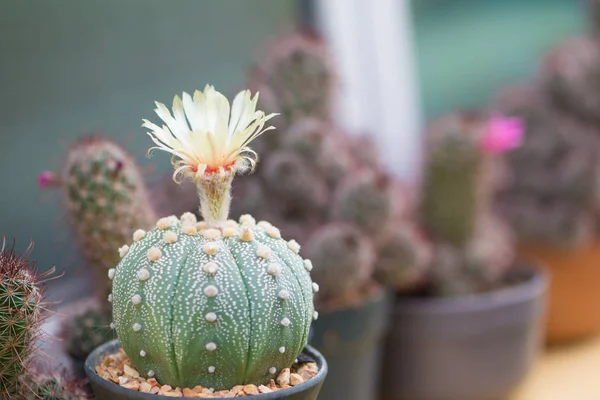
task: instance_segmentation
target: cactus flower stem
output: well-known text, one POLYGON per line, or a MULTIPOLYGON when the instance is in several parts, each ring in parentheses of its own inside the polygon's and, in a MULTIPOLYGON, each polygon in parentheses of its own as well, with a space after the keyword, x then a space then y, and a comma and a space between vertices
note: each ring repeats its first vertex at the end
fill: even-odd
POLYGON ((233 171, 222 170, 218 172, 197 174, 195 179, 200 200, 200 211, 209 227, 220 227, 228 218, 231 199, 231 188, 234 175, 233 171))
POLYGON ((236 95, 230 107, 229 100, 208 84, 203 91, 196 91, 193 96, 183 92, 182 98, 175 96, 171 113, 163 103, 156 103, 155 113, 167 124, 161 127, 145 119, 142 126, 150 130, 148 134, 156 145, 149 150, 159 149, 173 154, 174 180, 177 181, 179 176, 192 175, 197 186, 201 204, 200 209, 207 225, 220 225, 227 220, 231 197, 230 192, 233 176, 237 173, 253 169, 256 163, 256 153, 248 147, 249 143, 266 131, 275 128, 271 126, 264 128, 265 123, 275 115, 256 110, 258 92, 252 98, 249 90, 242 91, 236 95))

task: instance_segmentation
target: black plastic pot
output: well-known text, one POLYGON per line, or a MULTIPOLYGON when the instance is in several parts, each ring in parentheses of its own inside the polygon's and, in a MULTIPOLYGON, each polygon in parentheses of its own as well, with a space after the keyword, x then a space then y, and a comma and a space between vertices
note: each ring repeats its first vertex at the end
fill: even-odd
POLYGON ((456 298, 409 299, 398 297, 395 301, 392 326, 387 342, 383 379, 383 400, 485 400, 505 398, 525 376, 535 360, 542 345, 543 320, 548 282, 547 276, 539 269, 528 265, 520 265, 514 270, 525 279, 518 284, 491 292, 456 298))
MULTIPOLYGON (((95 370, 95 366, 102 362, 106 355, 118 352, 120 345, 118 340, 114 340, 98 347, 89 355, 85 363, 85 370, 97 400, 161 400, 172 399, 172 397, 162 396, 130 390, 119 386, 100 377, 95 370)), ((328 371, 327 363, 324 357, 316 350, 310 346, 306 346, 303 353, 316 360, 319 370, 317 375, 301 384, 287 389, 271 393, 251 396, 253 399, 260 400, 289 399, 290 400, 316 400, 320 390, 328 371)))
POLYGON ((379 290, 363 304, 357 307, 328 312, 321 312, 318 319, 313 325, 312 337, 310 343, 321 350, 329 365, 329 372, 327 380, 324 384, 319 397, 325 400, 373 400, 379 398, 380 370, 385 333, 388 326, 392 300, 391 294, 383 290, 379 290))

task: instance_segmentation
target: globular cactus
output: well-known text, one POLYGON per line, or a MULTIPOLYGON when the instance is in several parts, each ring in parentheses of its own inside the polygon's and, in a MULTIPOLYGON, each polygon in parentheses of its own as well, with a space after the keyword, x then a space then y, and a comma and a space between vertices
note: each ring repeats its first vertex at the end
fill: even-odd
POLYGON ((293 207, 302 209, 323 210, 327 204, 329 192, 326 183, 321 175, 311 174, 310 168, 307 168, 306 161, 301 157, 293 152, 282 151, 272 155, 265 161, 263 178, 267 189, 293 207))
POLYGON ((516 232, 521 242, 548 243, 565 247, 576 247, 591 241, 595 235, 596 216, 599 210, 600 172, 593 129, 567 115, 558 112, 546 103, 536 89, 529 86, 516 86, 503 91, 496 105, 504 113, 522 118, 525 123, 524 139, 521 146, 504 157, 509 173, 497 196, 498 207, 516 232))
POLYGON ((581 36, 568 39, 561 43, 549 52, 542 62, 540 73, 544 94, 553 106, 588 123, 598 124, 600 120, 600 47, 595 37, 581 36))
POLYGON ((110 323, 112 322, 111 313, 104 308, 91 308, 67 321, 63 327, 63 337, 67 353, 75 360, 84 361, 91 352, 97 347, 113 338, 112 330, 110 328, 110 323))
POLYGON ((271 48, 263 59, 263 63, 257 69, 255 79, 257 87, 264 93, 264 106, 267 110, 280 113, 280 123, 287 127, 295 121, 306 116, 327 120, 332 116, 331 112, 336 78, 331 60, 322 41, 318 38, 300 34, 296 34, 279 41, 271 48))
POLYGON ((430 287, 432 292, 437 295, 448 296, 464 295, 491 290, 502 283, 508 269, 515 259, 514 238, 510 229, 499 219, 491 216, 479 217, 475 233, 464 246, 457 246, 445 243, 435 243, 433 247, 432 267, 430 271, 430 287))
POLYGON ((81 244, 85 260, 97 273, 97 284, 101 290, 102 297, 106 296, 108 283, 105 277, 108 270, 119 262, 119 257, 115 249, 123 243, 139 228, 147 229, 153 225, 155 218, 140 171, 133 158, 119 145, 107 139, 95 136, 81 139, 70 147, 60 174, 56 175, 47 172, 42 174, 39 181, 42 187, 61 186, 64 193, 68 215, 77 239, 81 244))
POLYGON ((389 176, 374 171, 358 172, 349 176, 340 184, 335 193, 332 214, 333 218, 351 223, 358 227, 368 235, 375 238, 385 235, 393 225, 389 223, 395 215, 396 198, 394 188, 394 183, 389 176))
POLYGON ((374 267, 374 277, 380 283, 399 291, 409 291, 425 285, 431 268, 431 244, 423 237, 415 226, 404 221, 399 221, 388 234, 378 251, 378 257, 374 267))
POLYGON ((6 247, 6 243, 4 240, 0 253, 0 398, 11 398, 23 390, 19 386, 19 378, 25 371, 35 349, 35 340, 39 337, 41 324, 44 316, 43 289, 40 280, 53 273, 54 269, 43 275, 38 275, 26 257, 32 248, 32 244, 23 255, 17 255, 13 250, 6 247))
POLYGON ((283 240, 279 230, 268 222, 258 222, 248 215, 240 217, 240 223, 228 220, 233 175, 254 166, 254 154, 247 146, 257 136, 268 130, 264 125, 272 116, 255 110, 257 97, 251 98, 249 91, 240 92, 232 102, 230 117, 228 100, 208 85, 203 92, 196 91, 193 98, 184 92, 182 100, 176 96, 173 103, 173 116, 164 105, 157 103, 156 112, 167 125, 162 128, 148 121, 144 123, 157 148, 174 154, 175 177, 191 176, 198 187, 203 221, 197 222, 193 214, 187 212, 179 219, 173 216, 159 219, 152 231, 137 230, 133 235, 133 244, 120 247, 121 263, 108 273, 113 280, 113 309, 114 325, 125 351, 141 374, 172 386, 189 387, 200 385, 220 390, 247 383, 262 384, 277 376, 282 369, 290 366, 306 344, 310 323, 314 317, 313 294, 319 286, 310 279, 311 262, 298 256, 300 246, 296 242, 283 240))
POLYGON ((319 298, 325 301, 334 301, 349 294, 356 297, 359 292, 371 278, 376 253, 372 243, 362 232, 353 225, 340 222, 333 222, 322 227, 313 233, 305 246, 305 254, 312 262, 314 266, 312 277, 320 283, 322 289, 319 293, 319 298))

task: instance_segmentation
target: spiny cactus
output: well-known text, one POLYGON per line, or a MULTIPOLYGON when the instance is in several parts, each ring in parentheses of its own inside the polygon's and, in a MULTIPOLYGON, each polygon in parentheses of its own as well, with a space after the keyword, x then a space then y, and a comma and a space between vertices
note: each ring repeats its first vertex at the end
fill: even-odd
POLYGON ((43 311, 43 289, 39 282, 45 277, 54 272, 54 269, 43 275, 38 275, 26 257, 32 248, 32 243, 23 255, 17 255, 13 249, 7 248, 4 239, 0 254, 0 397, 5 398, 16 396, 19 391, 19 378, 25 371, 28 363, 35 349, 34 343, 40 334, 40 327, 44 316, 43 311))
POLYGON ((324 120, 328 120, 331 116, 332 97, 336 79, 331 60, 323 44, 319 39, 305 35, 298 34, 284 38, 271 47, 262 63, 257 69, 255 79, 258 88, 265 93, 264 100, 264 105, 267 110, 277 112, 281 114, 279 123, 287 126, 302 117, 309 116, 324 120))
POLYGON ((473 293, 491 290, 503 282, 507 269, 511 266, 515 256, 514 247, 514 239, 512 233, 502 221, 494 217, 487 216, 478 218, 478 224, 475 233, 464 246, 457 246, 441 242, 434 244, 433 249, 432 266, 430 272, 430 283, 431 289, 436 295, 449 296, 473 293))
POLYGON ((596 124, 600 121, 600 48, 597 42, 597 38, 584 36, 568 39, 551 50, 546 56, 541 65, 541 72, 542 88, 549 101, 558 109, 589 123, 596 124))
POLYGON ((492 155, 513 149, 521 143, 522 123, 519 119, 494 116, 487 118, 483 114, 470 112, 451 115, 433 122, 428 133, 428 150, 424 175, 423 190, 419 211, 422 228, 432 242, 433 258, 429 275, 431 290, 440 295, 454 295, 487 290, 501 282, 505 271, 514 260, 512 233, 491 213, 492 201, 500 181, 493 174, 499 171, 493 167, 500 160, 492 155))
POLYGON ((334 203, 332 211, 334 218, 354 224, 371 237, 376 237, 387 234, 385 227, 392 228, 390 222, 394 215, 395 201, 393 183, 390 177, 384 174, 370 171, 351 175, 338 187, 334 197, 334 203))
POLYGON ((91 308, 65 322, 62 331, 67 353, 75 360, 84 361, 91 352, 98 346, 114 338, 110 325, 112 319, 110 313, 104 308, 91 308))
POLYGON ((431 267, 431 246, 429 242, 419 234, 418 229, 414 226, 404 221, 399 222, 388 235, 382 246, 380 246, 377 260, 374 267, 374 277, 379 282, 400 291, 410 290, 424 285, 427 281, 427 275, 431 267))
POLYGON ((312 277, 319 282, 322 289, 319 293, 319 297, 328 300, 339 298, 349 293, 355 294, 371 279, 375 257, 375 252, 372 242, 358 229, 352 225, 339 222, 335 222, 326 225, 315 231, 305 246, 305 253, 314 265, 312 277))
POLYGON ((428 150, 422 186, 422 196, 419 208, 420 220, 423 228, 431 238, 457 245, 462 245, 472 237, 479 215, 488 205, 497 180, 491 173, 493 169, 485 147, 490 146, 490 152, 494 152, 494 146, 503 146, 503 143, 494 143, 494 124, 505 124, 509 136, 521 129, 518 122, 510 120, 496 122, 492 119, 489 126, 485 126, 486 120, 476 113, 467 112, 449 115, 433 122, 428 131, 428 150))
POLYGON ((549 243, 565 247, 579 246, 592 240, 596 233, 596 215, 598 211, 600 188, 600 172, 593 129, 556 110, 546 104, 535 88, 528 86, 517 86, 505 90, 497 102, 497 107, 508 115, 514 115, 523 119, 526 127, 522 146, 504 157, 511 173, 497 196, 499 208, 515 230, 521 242, 549 243))
POLYGON ((28 374, 22 377, 20 384, 22 388, 22 391, 17 398, 17 400, 78 400, 91 399, 92 397, 84 387, 81 382, 74 378, 70 378, 64 370, 59 368, 51 370, 50 366, 38 364, 31 366, 28 374))
POLYGON ((114 249, 131 237, 136 228, 150 228, 155 220, 154 213, 149 201, 141 174, 133 158, 120 146, 110 140, 99 137, 86 137, 73 144, 70 148, 60 174, 56 175, 47 172, 42 174, 39 181, 42 187, 61 185, 63 190, 69 218, 77 238, 81 244, 84 256, 87 262, 98 273, 96 282, 101 289, 102 298, 106 296, 108 283, 105 277, 107 270, 119 262, 118 254, 114 249))
POLYGON ((295 208, 306 209, 321 210, 327 205, 328 195, 328 189, 326 183, 321 175, 315 175, 310 169, 306 167, 306 162, 303 158, 291 151, 287 152, 284 151, 274 154, 265 161, 264 170, 264 179, 266 186, 269 191, 282 199, 295 208))
POLYGON ((198 187, 203 221, 197 222, 193 214, 187 212, 179 219, 173 216, 159 219, 151 231, 138 230, 133 235, 133 243, 119 248, 122 259, 117 267, 108 272, 113 281, 113 309, 114 325, 125 351, 141 374, 172 386, 189 387, 200 385, 218 390, 245 383, 262 384, 277 376, 279 371, 290 366, 306 344, 310 324, 314 316, 313 293, 319 289, 309 276, 310 262, 299 257, 299 243, 282 239, 279 230, 266 221, 257 223, 250 215, 242 216, 239 224, 228 219, 231 183, 235 174, 246 170, 257 162, 247 144, 268 129, 263 126, 272 116, 256 110, 257 95, 252 98, 249 91, 240 92, 233 100, 230 117, 228 100, 208 85, 203 92, 196 91, 193 98, 185 93, 173 100, 173 116, 163 104, 157 103, 156 112, 167 125, 162 128, 148 121, 144 123, 157 148, 174 154, 175 177, 191 176, 198 187))

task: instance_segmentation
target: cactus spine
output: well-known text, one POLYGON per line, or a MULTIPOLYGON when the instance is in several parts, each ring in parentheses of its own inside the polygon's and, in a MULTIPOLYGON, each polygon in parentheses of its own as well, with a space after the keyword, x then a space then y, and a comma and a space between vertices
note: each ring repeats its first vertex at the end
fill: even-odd
POLYGON ((168 126, 162 128, 146 120, 144 125, 159 149, 172 153, 177 157, 175 177, 191 176, 198 187, 203 221, 197 222, 194 214, 186 213, 179 219, 173 216, 159 219, 152 231, 135 231, 132 244, 121 247, 122 262, 108 274, 113 280, 113 307, 114 325, 125 351, 142 375, 156 378, 162 383, 183 387, 200 385, 218 390, 246 383, 260 384, 269 382, 282 369, 290 366, 306 344, 310 324, 313 318, 313 292, 319 290, 307 271, 309 263, 298 256, 300 246, 295 242, 282 239, 278 229, 266 221, 257 223, 249 214, 241 217, 239 223, 228 220, 231 182, 235 173, 242 172, 256 163, 247 144, 265 131, 264 125, 272 116, 255 110, 257 97, 251 98, 249 91, 240 92, 232 102, 230 120, 228 100, 208 85, 204 91, 174 99, 172 115, 160 102, 156 111, 168 126))
MULTIPOLYGON (((43 292, 38 282, 43 276, 37 276, 36 272, 27 260, 27 256, 32 247, 32 243, 23 255, 17 255, 13 250, 6 248, 6 243, 4 240, 0 253, 0 398, 15 396, 20 391, 19 384, 19 378, 26 371, 27 365, 35 349, 34 343, 40 333, 40 328, 43 317, 43 292)), ((53 273, 53 269, 45 275, 53 273)))

